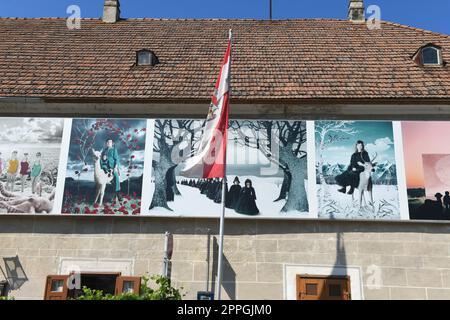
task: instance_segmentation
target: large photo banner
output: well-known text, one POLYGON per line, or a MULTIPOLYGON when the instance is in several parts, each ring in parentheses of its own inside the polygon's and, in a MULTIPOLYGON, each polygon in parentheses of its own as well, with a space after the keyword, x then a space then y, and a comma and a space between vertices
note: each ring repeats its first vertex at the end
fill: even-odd
POLYGON ((135 215, 140 214, 141 193, 144 162, 146 130, 146 120, 136 119, 73 119, 71 132, 69 140, 67 164, 62 207, 62 214, 94 214, 117 215, 135 215))
POLYGON ((104 215, 182 217, 219 217, 224 205, 227 218, 268 219, 431 220, 450 220, 450 145, 445 143, 445 137, 450 134, 450 122, 438 121, 398 121, 326 120, 308 121, 292 119, 262 120, 230 119, 227 138, 226 178, 202 178, 185 169, 198 152, 202 139, 205 120, 194 119, 46 118, 0 118, 0 214, 104 215))
POLYGON ((318 204, 319 202, 318 214, 319 218, 378 219, 400 219, 399 189, 398 185, 394 135, 392 122, 382 121, 315 121, 316 133, 317 187, 318 204))
MULTIPOLYGON (((234 120, 229 124, 225 199, 226 215, 232 217, 281 217, 285 216, 300 217, 309 217, 308 190, 308 165, 307 128, 306 121, 234 120)), ((222 209, 222 179, 216 178, 204 179, 181 175, 181 162, 196 153, 202 132, 203 120, 191 120, 157 119, 154 123, 154 129, 151 165, 152 172, 144 183, 150 185, 145 195, 149 197, 149 201, 142 201, 149 204, 143 210, 147 209, 146 214, 153 215, 186 216, 218 216, 222 209)))
POLYGON ((450 144, 445 140, 450 134, 450 122, 432 122, 402 122, 402 127, 407 190, 410 219, 442 220, 446 220, 450 219, 450 144))
POLYGON ((61 208, 54 208, 54 203, 58 173, 58 169, 64 122, 64 119, 38 118, 0 118, 0 213, 34 214, 59 213, 61 208))

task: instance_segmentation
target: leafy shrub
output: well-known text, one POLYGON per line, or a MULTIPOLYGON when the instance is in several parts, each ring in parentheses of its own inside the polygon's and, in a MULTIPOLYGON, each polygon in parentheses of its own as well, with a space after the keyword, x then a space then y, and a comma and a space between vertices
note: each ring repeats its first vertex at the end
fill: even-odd
POLYGON ((179 289, 172 287, 169 279, 160 275, 156 275, 149 278, 146 276, 142 277, 142 281, 140 287, 140 294, 134 293, 123 293, 118 295, 104 294, 102 290, 93 290, 86 287, 82 287, 83 294, 75 299, 80 300, 181 300, 185 294, 181 294, 182 287, 179 289), (148 285, 150 280, 152 280, 157 284, 156 288, 152 288, 148 285))

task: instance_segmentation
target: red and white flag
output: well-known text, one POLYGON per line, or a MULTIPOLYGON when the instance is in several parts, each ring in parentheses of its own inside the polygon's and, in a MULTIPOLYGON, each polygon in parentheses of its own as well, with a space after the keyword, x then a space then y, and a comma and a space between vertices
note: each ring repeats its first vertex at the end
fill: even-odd
POLYGON ((179 174, 186 177, 207 178, 223 178, 225 174, 227 137, 228 123, 228 116, 230 88, 231 46, 231 30, 230 35, 220 74, 216 82, 214 91, 204 127, 199 147, 194 156, 186 159, 179 174))

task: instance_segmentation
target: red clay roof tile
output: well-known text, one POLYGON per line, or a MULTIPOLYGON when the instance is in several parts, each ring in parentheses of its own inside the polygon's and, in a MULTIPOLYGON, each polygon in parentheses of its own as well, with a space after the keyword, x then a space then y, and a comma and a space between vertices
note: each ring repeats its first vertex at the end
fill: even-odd
POLYGON ((19 96, 53 98, 152 99, 209 99, 225 48, 229 28, 233 28, 232 96, 241 100, 276 99, 328 99, 415 98, 446 99, 450 98, 450 65, 439 67, 421 67, 412 61, 411 56, 424 44, 433 43, 442 47, 443 60, 450 62, 450 36, 383 21, 381 30, 368 30, 365 24, 356 24, 349 21, 324 19, 263 21, 259 20, 195 20, 127 19, 114 24, 106 24, 97 19, 82 19, 80 30, 68 30, 65 18, 24 19, 0 18, 0 96, 9 97, 19 96), (161 63, 153 67, 134 67, 136 51, 144 48, 153 50, 161 63))

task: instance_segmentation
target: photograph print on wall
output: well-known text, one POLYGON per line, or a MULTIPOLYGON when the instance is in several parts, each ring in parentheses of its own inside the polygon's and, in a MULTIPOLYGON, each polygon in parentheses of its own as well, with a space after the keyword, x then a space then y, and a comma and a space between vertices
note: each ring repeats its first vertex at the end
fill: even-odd
POLYGON ((450 146, 445 139, 450 133, 450 122, 441 122, 433 121, 425 122, 411 121, 401 122, 403 137, 403 146, 409 211, 410 219, 435 220, 446 220, 450 219, 450 146))
POLYGON ((59 208, 54 208, 54 203, 63 130, 64 120, 55 118, 0 118, 0 213, 59 213, 59 208))
POLYGON ((73 119, 70 138, 62 209, 62 213, 69 214, 98 214, 121 215, 135 215, 140 214, 142 182, 144 161, 146 130, 146 120, 140 119, 73 119))
MULTIPOLYGON (((229 122, 227 153, 227 173, 225 197, 226 213, 227 217, 281 217, 285 216, 308 217, 309 209, 307 194, 307 166, 306 121, 261 121, 233 120, 229 122)), ((149 174, 148 199, 148 214, 178 216, 219 216, 222 209, 222 179, 218 178, 205 179, 200 177, 191 177, 181 174, 185 158, 195 154, 199 146, 202 132, 203 120, 187 120, 155 119, 154 124, 154 136, 151 174, 149 174)))
POLYGON ((315 121, 316 143, 316 156, 317 188, 319 217, 335 219, 341 218, 348 219, 400 219, 399 193, 397 179, 393 126, 392 122, 380 121, 336 121, 315 121))

